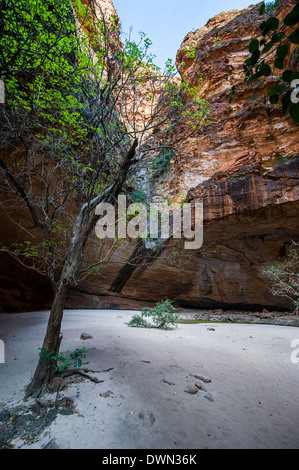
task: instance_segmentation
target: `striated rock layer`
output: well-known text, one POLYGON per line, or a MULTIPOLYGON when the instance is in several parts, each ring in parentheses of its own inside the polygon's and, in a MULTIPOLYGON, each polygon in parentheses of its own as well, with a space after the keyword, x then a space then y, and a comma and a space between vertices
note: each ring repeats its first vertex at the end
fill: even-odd
MULTIPOLYGON (((69 293, 67 307, 106 308, 138 308, 168 297, 183 307, 261 310, 266 307, 271 310, 287 309, 291 306, 284 298, 274 297, 269 291, 265 280, 260 273, 261 265, 284 259, 292 240, 299 240, 299 224, 298 220, 299 198, 298 176, 299 172, 299 127, 277 106, 270 106, 264 97, 271 86, 272 78, 263 79, 256 83, 244 83, 243 62, 249 56, 248 45, 251 38, 258 35, 260 19, 256 5, 245 10, 222 13, 209 21, 206 26, 186 36, 177 55, 177 65, 182 78, 202 82, 200 96, 210 103, 210 124, 185 141, 181 154, 176 156, 171 172, 160 181, 148 175, 157 195, 167 195, 174 200, 179 193, 186 194, 189 202, 204 201, 204 243, 202 249, 192 252, 183 252, 174 241, 156 250, 148 250, 141 243, 135 244, 128 239, 113 255, 112 262, 104 266, 99 276, 87 279, 69 293), (236 88, 234 99, 230 103, 231 89, 234 84, 236 88), (195 54, 188 53, 193 46, 195 54)), ((34 285, 12 260, 4 258, 0 269, 2 308, 6 311, 48 307, 52 299, 46 282, 36 276, 34 285)), ((295 2, 284 2, 277 13, 282 18, 295 2)), ((174 144, 184 136, 184 128, 175 130, 174 144)), ((13 232, 13 223, 8 226, 13 232)), ((93 240, 96 247, 99 240, 93 240)))

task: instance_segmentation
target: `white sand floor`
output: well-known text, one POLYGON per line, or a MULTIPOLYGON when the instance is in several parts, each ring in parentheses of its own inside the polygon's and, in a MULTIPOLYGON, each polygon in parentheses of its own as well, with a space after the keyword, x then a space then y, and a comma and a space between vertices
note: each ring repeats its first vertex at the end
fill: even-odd
MULTIPOLYGON (((20 440, 15 444, 17 448, 42 448, 53 437, 61 449, 270 449, 299 448, 299 363, 290 359, 296 357, 290 343, 299 338, 299 328, 269 325, 208 323, 192 324, 179 324, 177 329, 165 330, 130 328, 125 323, 137 312, 98 310, 66 310, 63 322, 61 352, 71 352, 84 345, 88 347, 87 367, 100 370, 112 368, 109 372, 94 375, 105 381, 97 384, 88 380, 70 385, 61 395, 74 399, 78 413, 67 416, 59 415, 32 445, 20 440), (185 392, 189 383, 202 385, 204 389, 193 395, 185 392), (79 339, 82 332, 90 333, 94 338, 84 341, 79 339), (194 374, 209 379, 209 384, 197 379, 194 374), (108 391, 113 395, 104 399, 100 394, 108 391)), ((34 371, 47 322, 48 312, 34 312, 21 314, 0 314, 0 337, 5 343, 5 363, 0 365, 0 403, 3 408, 22 404, 23 392, 34 371)))

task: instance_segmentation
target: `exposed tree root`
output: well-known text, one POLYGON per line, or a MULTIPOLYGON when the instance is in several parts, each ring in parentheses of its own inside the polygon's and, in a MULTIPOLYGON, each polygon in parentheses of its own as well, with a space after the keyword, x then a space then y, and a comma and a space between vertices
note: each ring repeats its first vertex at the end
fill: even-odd
POLYGON ((64 377, 69 377, 73 375, 78 374, 82 376, 87 378, 95 383, 100 383, 104 381, 92 376, 88 374, 88 372, 95 373, 101 373, 108 372, 114 368, 110 368, 105 370, 97 371, 99 370, 93 370, 86 368, 71 368, 73 369, 68 369, 62 373, 61 372, 61 377, 66 378, 64 377))
POLYGON ((87 369, 79 369, 73 368, 75 369, 69 369, 63 372, 63 378, 72 376, 73 375, 77 374, 83 376, 87 378, 95 383, 99 383, 104 381, 102 380, 101 380, 88 374, 87 372, 98 372, 96 371, 90 371, 87 369))
POLYGON ((96 377, 91 376, 89 373, 104 373, 113 370, 113 368, 109 368, 104 370, 93 370, 86 368, 71 368, 59 373, 56 373, 53 379, 48 382, 42 384, 40 388, 35 390, 35 392, 31 391, 26 396, 25 394, 25 399, 27 399, 31 396, 34 396, 35 400, 36 400, 41 396, 48 392, 53 392, 53 386, 57 392, 56 402, 57 400, 58 394, 63 387, 63 379, 77 374, 81 376, 90 380, 95 383, 101 383, 105 380, 101 380, 96 377))

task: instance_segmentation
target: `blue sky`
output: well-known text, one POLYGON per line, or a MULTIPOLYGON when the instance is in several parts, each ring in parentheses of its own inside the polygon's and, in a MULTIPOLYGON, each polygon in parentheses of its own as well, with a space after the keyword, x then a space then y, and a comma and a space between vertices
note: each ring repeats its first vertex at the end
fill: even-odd
POLYGON ((180 46, 183 39, 190 31, 203 27, 209 19, 223 11, 228 11, 234 9, 243 9, 248 7, 249 5, 259 3, 254 0, 228 0, 224 1, 212 0, 112 0, 117 11, 121 21, 123 32, 128 33, 131 27, 133 28, 132 37, 136 42, 139 38, 138 32, 143 31, 150 38, 153 43, 151 48, 151 52, 156 55, 155 63, 161 67, 169 57, 175 61, 176 53, 180 46))

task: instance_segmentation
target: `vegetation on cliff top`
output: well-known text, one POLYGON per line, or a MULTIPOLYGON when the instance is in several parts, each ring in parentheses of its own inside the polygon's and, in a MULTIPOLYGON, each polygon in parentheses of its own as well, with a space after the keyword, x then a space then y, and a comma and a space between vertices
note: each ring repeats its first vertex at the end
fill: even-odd
POLYGON ((273 13, 275 9, 268 9, 264 1, 260 7, 259 12, 261 16, 267 15, 261 23, 260 27, 262 39, 258 37, 252 39, 249 45, 249 51, 252 55, 244 63, 244 68, 246 76, 246 80, 253 81, 263 77, 280 76, 274 79, 274 85, 268 90, 268 98, 271 104, 275 105, 281 103, 284 112, 289 111, 291 118, 297 123, 299 123, 299 100, 298 96, 299 92, 299 69, 298 71, 299 57, 299 2, 297 2, 290 12, 284 17, 282 22, 273 13))

